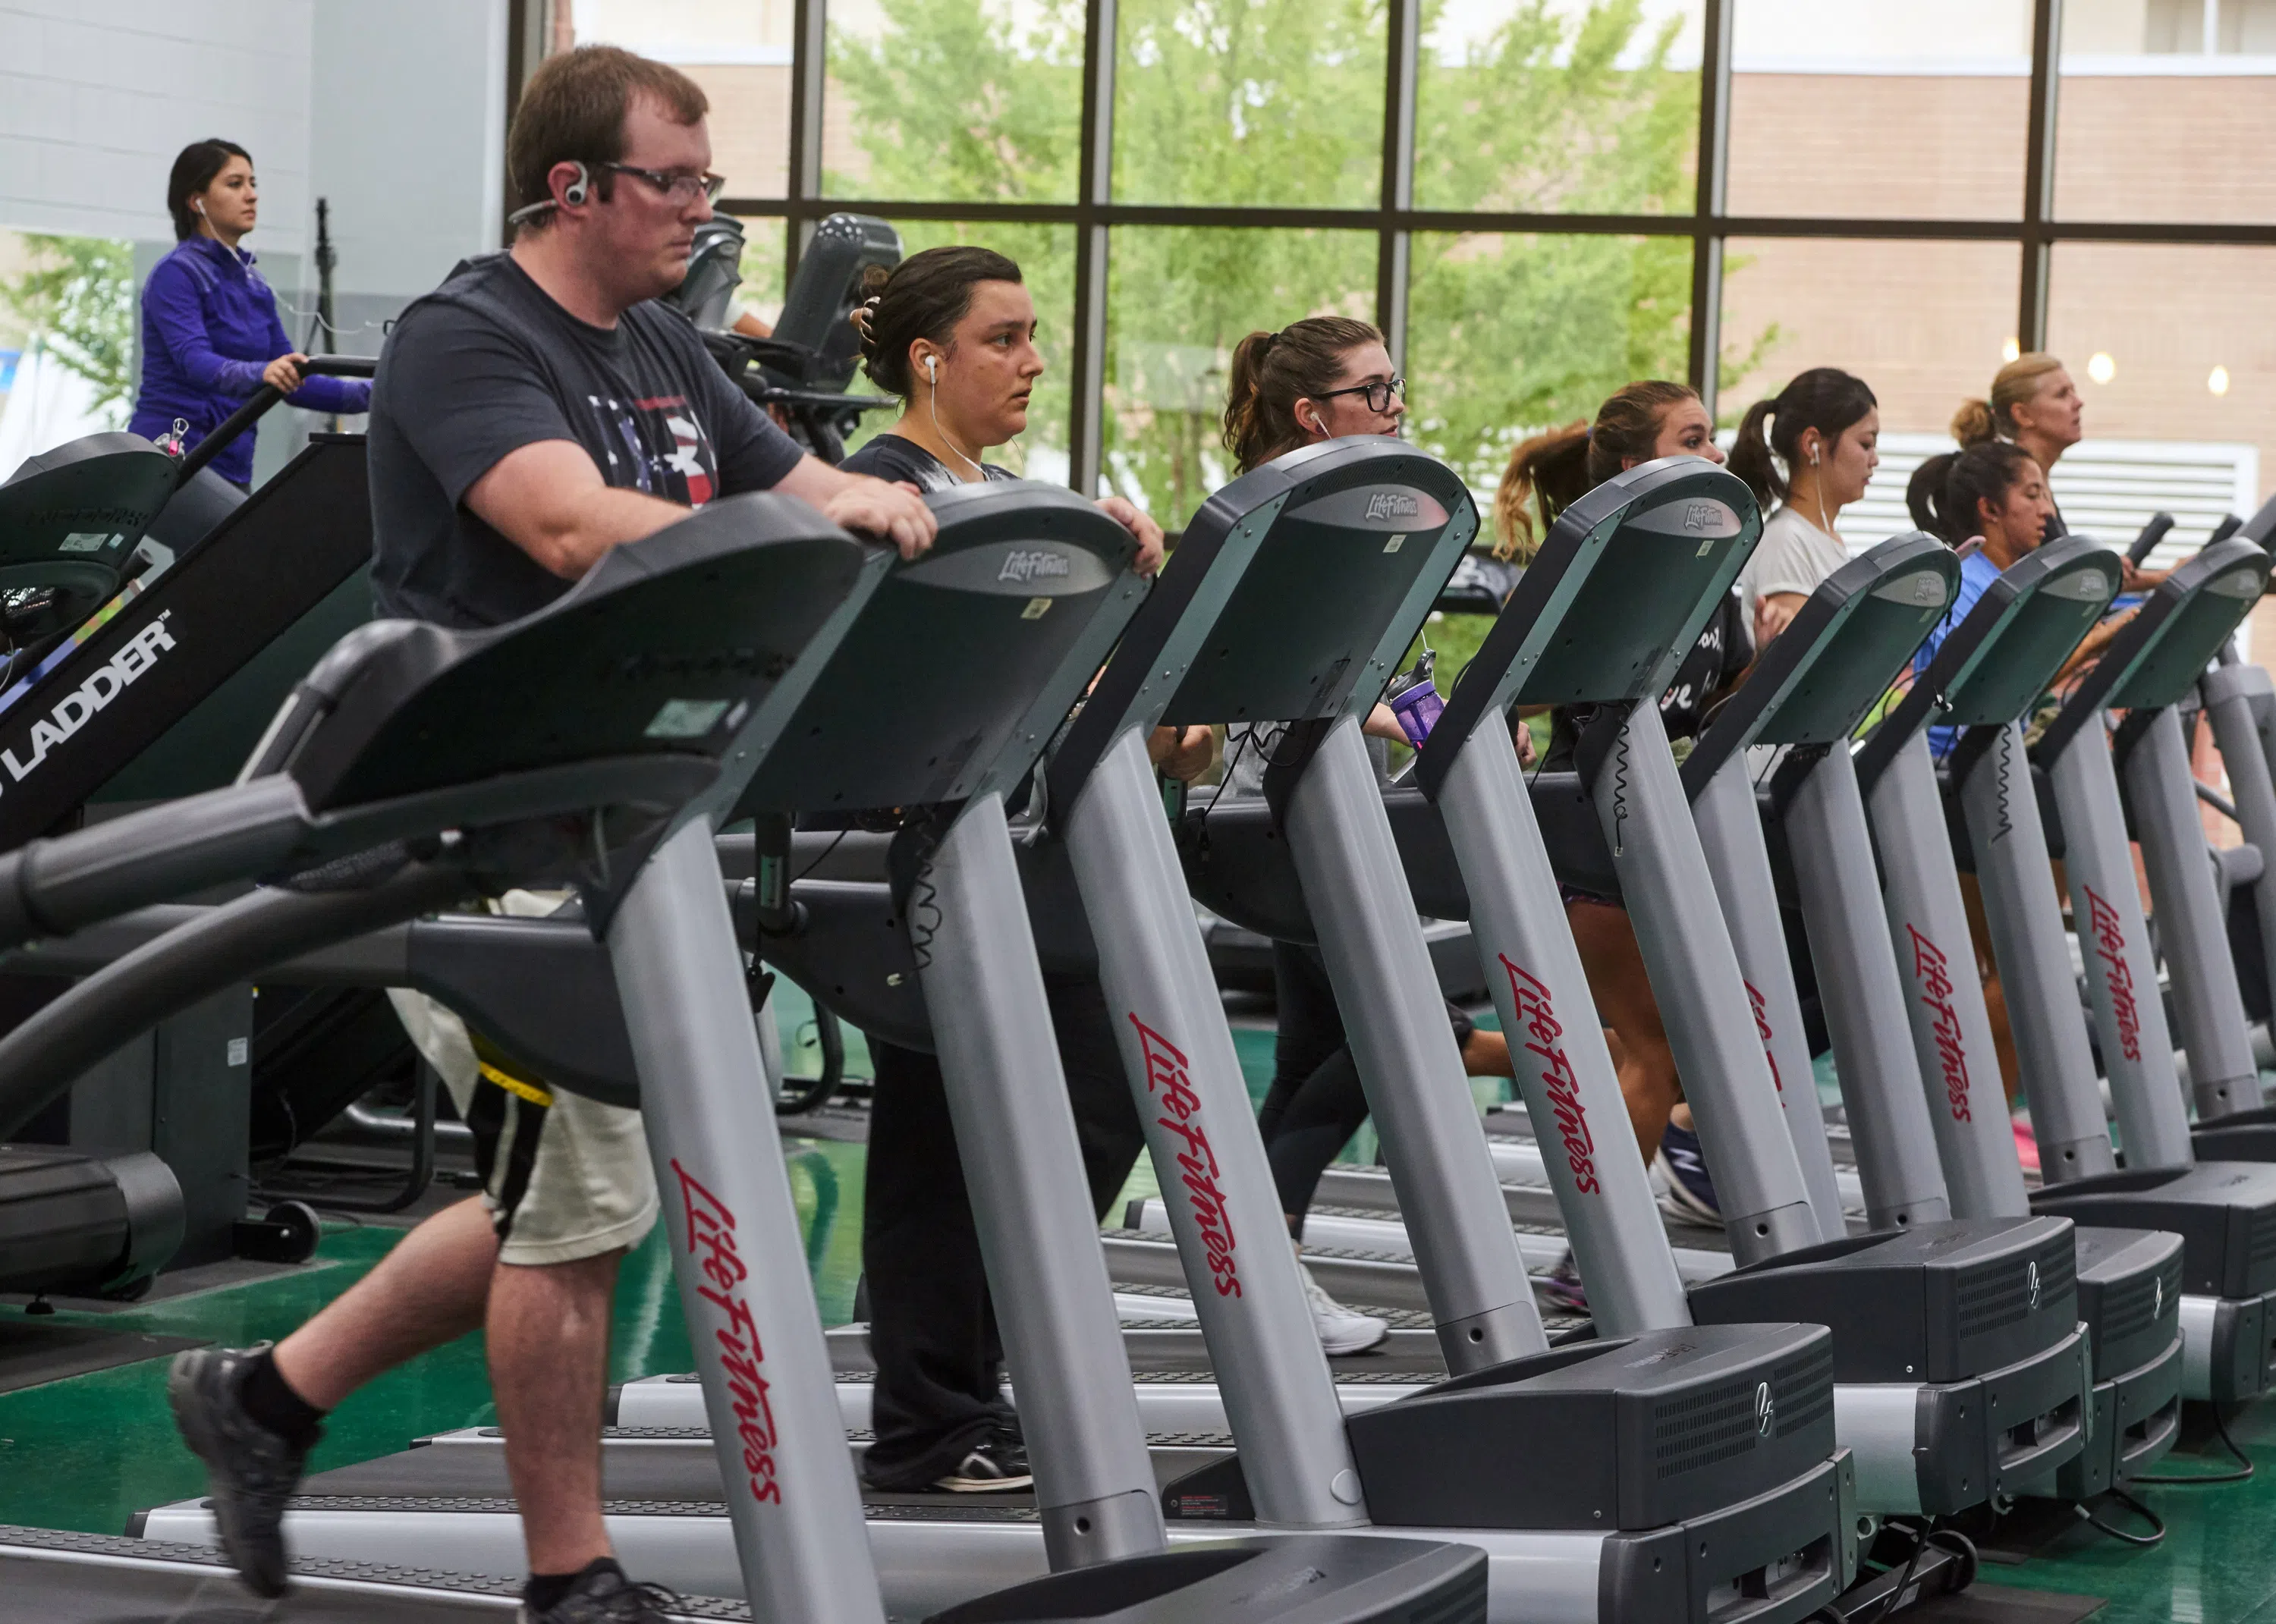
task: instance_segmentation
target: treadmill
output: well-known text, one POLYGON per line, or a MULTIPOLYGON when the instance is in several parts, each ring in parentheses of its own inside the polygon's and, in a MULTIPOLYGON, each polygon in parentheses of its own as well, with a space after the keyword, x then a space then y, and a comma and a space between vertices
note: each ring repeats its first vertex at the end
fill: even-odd
MULTIPOLYGON (((1053 488, 995 485, 933 497, 945 522, 934 551, 914 564, 891 563, 866 600, 837 618, 826 658, 812 651, 781 687, 797 694, 745 725, 730 768, 658 855, 690 865, 680 899, 628 938, 627 909, 588 892, 585 922, 482 920, 558 942, 605 929, 635 1057, 703 1029, 690 1005, 731 989, 749 1046, 749 1004, 739 961, 719 950, 701 975, 687 968, 686 918, 727 908, 712 845, 712 822, 746 814, 777 823, 795 808, 945 807, 912 826, 932 848, 912 862, 923 983, 942 1006, 964 1010, 944 1053, 1005 1314, 1009 1341, 1022 1369, 1038 1494, 940 1503, 937 1497, 893 1497, 869 1508, 869 1537, 895 1613, 930 1613, 1043 1572, 1137 1559, 1187 1582, 1236 1549, 1256 1594, 1308 1562, 1353 1581, 1329 1618, 1405 1616, 1367 1610, 1429 1601, 1460 1619, 1483 1615, 1484 1562, 1474 1553, 1374 1537, 1339 1544, 1309 1537, 1165 1556, 1155 1465, 1145 1453, 1125 1374, 1104 1387, 1099 1356, 1118 1351, 1112 1310, 1095 1248, 1038 1249, 1028 1236, 1074 1233, 1053 1203, 1088 1212, 1064 1090, 1012 878, 1001 806, 1144 594, 1127 569, 1130 535, 1089 504, 1053 488), (913 699, 903 677, 911 649, 930 649, 942 679, 913 699), (645 1035, 633 985, 673 1019, 645 1035)), ((692 1439, 622 1439, 606 1462, 611 1534, 629 1567, 703 1590, 767 1600, 747 1535, 750 1467, 723 1470, 711 1439, 764 1440, 746 1363, 753 1311, 720 1271, 721 1234, 744 1210, 742 1161, 696 1163, 688 1144, 730 1156, 763 1123, 765 1159, 782 1180, 768 1095, 757 1069, 731 1088, 708 1051, 676 1054, 664 1074, 702 1079, 702 1110, 674 1132, 650 1094, 641 1097, 679 1245, 683 1295, 727 1355, 705 1373, 707 1430, 692 1439)), ((312 1479, 286 1517, 293 1548, 322 1559, 436 1561, 498 1575, 520 1572, 522 1545, 497 1450, 436 1446, 312 1479)), ((210 914, 137 953, 178 978, 209 979, 219 914, 210 914)), ((146 1513, 140 1531, 174 1542, 209 1538, 210 1515, 195 1502, 146 1513)), ((503 967, 503 998, 549 1011, 542 958, 503 967)), ((516 1043, 533 1024, 490 1028, 479 1006, 468 1010, 508 1054, 566 1087, 582 1081, 516 1043)), ((800 1408, 838 1463, 849 1459, 831 1406, 800 1408)), ((847 1617, 842 1608, 786 1607, 770 1617, 847 1617)), ((829 1368, 800 1284, 817 1371, 829 1368)))
MULTIPOLYGON (((1815 1209, 1799 1167, 1802 1150, 1826 1157, 1813 1092, 1792 1090, 1782 1102, 1763 1046, 1755 988, 1791 989, 1784 945, 1774 930, 1732 930, 1754 947, 1768 939, 1776 958, 1723 957, 1736 988, 1718 1003, 1701 991, 1696 967, 1718 960, 1698 944, 1722 930, 1728 910, 1699 892, 1711 867, 1723 896, 1771 898, 1770 874, 1744 753, 1755 742, 1783 745, 1811 763, 1832 758, 1831 742, 1845 738, 1943 611, 1956 564, 1948 550, 1921 536, 1894 541, 1853 562, 1823 585, 1687 760, 1675 793, 1697 787, 1699 808, 1688 871, 1679 859, 1694 819, 1669 817, 1665 848, 1680 855, 1647 877, 1637 855, 1660 839, 1651 796, 1661 766, 1674 778, 1673 762, 1633 748, 1612 771, 1620 793, 1588 799, 1579 775, 1537 774, 1532 798, 1557 852, 1592 890, 1625 892, 1695 1104, 1711 1137, 1759 1146, 1747 1159, 1715 1153, 1718 1178, 1725 1178, 1738 1272, 1688 1286, 1688 1302, 1652 1309, 1706 1321, 1778 1318, 1778 1309, 1742 1309, 1739 1303, 1779 1301, 1791 1314, 1825 1321, 1834 1311, 1837 1431, 1858 1456, 1861 1507, 1871 1512, 1935 1514, 1972 1505, 2078 1453, 2084 1357, 2067 1291, 2050 1288, 2041 1312, 2014 1317, 2021 1324, 1969 1324, 1965 1339, 1948 1323, 1952 1295, 2013 1256, 2017 1281, 2040 1252, 2059 1248, 2067 1264, 2068 1226, 2027 1219, 2023 1226, 1938 1226, 1931 1232, 1818 1241, 1815 1209), (1873 1318, 1871 1308, 1908 1289, 1925 1318, 1908 1327, 1873 1318), (2014 1428, 1991 1432, 1980 1399, 1987 1381, 2008 1408, 2023 1407, 2014 1428), (1795 1233, 1790 1260, 1764 1244, 1781 1225, 1795 1233), (1739 1015, 1716 1034, 1701 1013, 1718 1008, 1739 1015), (1726 1080, 1750 1063, 1760 1081, 1733 1088, 1726 1080), (1726 791, 1736 787, 1738 815, 1728 816, 1726 791), (1751 838, 1755 880, 1741 862, 1751 838), (1768 1194, 1787 1178, 1784 1203, 1768 1194), (1903 1409, 1901 1430, 1884 1422, 1903 1409), (1895 1286, 1908 1273, 1920 1284, 1895 1286)), ((1445 745, 1425 743, 1422 775, 1430 773, 1433 750, 1460 748, 1476 705, 1497 714, 1511 701, 1568 697, 1528 674, 1501 678, 1511 694, 1486 686, 1519 643, 1498 626, 1470 670, 1489 672, 1484 681, 1468 676, 1438 728, 1455 727, 1445 745)), ((1642 468, 1599 489, 1585 512, 1576 505, 1568 545, 1605 522, 1620 505, 1657 493, 1642 468)), ((1709 495, 1751 519, 1751 500, 1728 474, 1698 472, 1689 490, 1669 478, 1663 509, 1692 519, 1681 503, 1709 495)), ((1623 1312, 1620 1271, 1588 1256, 1588 1230, 1576 1222, 1572 1243, 1592 1301, 1623 1312)), ((1582 1117, 1568 1102, 1561 1112, 1534 1111, 1544 1142, 1589 1143, 1589 1173, 1613 1165, 1612 1157, 1595 1155, 1582 1117)), ((1625 672, 1614 702, 1651 717, 1665 673, 1645 664, 1625 672)), ((1702 618, 1728 587, 1708 565, 1691 590, 1702 618)), ((1497 949, 1505 983, 1538 975, 1534 962, 1497 949)), ((1646 1208, 1643 1226, 1615 1256, 1635 1258, 1658 1232, 1646 1208)), ((1872 941, 1888 948, 1878 928, 1863 945, 1829 942, 1863 961, 1869 986, 1872 941)), ((1538 999, 1503 1016, 1506 1031, 1524 1032, 1539 1008, 1538 999)), ((1616 667, 1621 653, 1608 636, 1574 639, 1616 667)), ((1468 913, 1484 942, 1497 934, 1479 908, 1482 887, 1472 885, 1468 913)), ((1505 612, 1505 623, 1523 626, 1532 603, 1521 595, 1505 612)), ((1604 1085, 1615 1124, 1625 1119, 1606 1059, 1604 1085)), ((1551 890, 1533 904, 1532 916, 1561 917, 1551 890)), ((1907 1226, 1944 1215, 1925 1203, 1903 1217, 1907 1226)), ((1626 577, 1623 614, 1642 614, 1633 603, 1637 569, 1626 577)), ((1564 1020, 1569 1067, 1577 1029, 1594 1023, 1564 1020)), ((1895 999, 1893 967, 1883 963, 1885 1004, 1895 999)), ((1601 776, 1612 750, 1598 736, 1596 760, 1601 776)), ((1600 735, 1620 720, 1616 711, 1594 725, 1600 735)), ((1566 1195, 1567 1210, 1600 1205, 1566 1195)), ((1919 1098, 1909 1074, 1900 1080, 1906 1093, 1919 1098)), ((1553 572, 1536 590, 1559 591, 1553 572)), ((1484 871, 1466 861, 1465 877, 1484 871)))
MULTIPOLYGON (((2276 1006, 2276 960, 2269 950, 2276 941, 2276 689, 2264 666, 2241 661, 2232 642, 2223 644, 2215 664, 2198 681, 2198 698, 2227 770, 2235 819, 2260 860, 2260 871, 2251 883, 2249 922, 2231 918, 2228 938, 2239 947, 2235 961, 2249 1010, 2263 1018, 2276 1006), (2247 967, 2257 959, 2257 981, 2247 967)), ((2198 1119, 2192 1137, 2196 1154, 2209 1159, 2276 1161, 2276 1114, 2245 1089, 2236 1098, 2199 1099, 2198 1119)), ((2268 548, 2276 544, 2276 498, 2233 531, 2238 538, 2268 548)), ((2166 952, 2169 969, 2177 975, 2195 972, 2186 956, 2198 945, 2192 939, 2172 944, 2166 952)))
POLYGON ((2276 1165, 2196 1159, 2128 836, 2138 839, 2158 910, 2158 937, 2174 965, 2174 1010, 2188 1054, 2200 1116, 2218 1115, 2257 1082, 2176 710, 2265 588, 2271 560, 2257 544, 2234 539, 2209 546, 2174 570, 2118 634, 2029 752, 2050 849, 2061 857, 2086 965, 2090 1006, 2127 1165, 2118 1171, 2098 1118, 2071 1142, 2041 1143, 2046 1186, 2031 1198, 2033 1210, 2115 1226, 2169 1231, 2182 1236, 2183 1395, 2227 1402, 2265 1392, 2276 1355, 2276 1165), (2105 717, 2126 712, 2113 732, 2105 717))
MULTIPOLYGON (((1851 1111, 1855 1142, 1870 1185, 1901 1177, 1906 1156, 1926 1147, 1938 1159, 1954 1214, 1964 1219, 2023 1219, 2032 1210, 2009 1125, 1958 877, 1955 846, 1976 873, 2041 1152, 2064 1165, 2109 1160, 2108 1142, 2035 798, 2029 794, 2022 723, 2111 600, 2120 577, 2113 556, 2083 537, 2065 537, 2038 548, 1995 580, 1856 755, 1855 769, 1871 817, 1887 919, 1912 1043, 1902 1051, 1903 1028, 1883 1031, 1893 1075, 1911 1061, 1922 1087, 1893 1119, 1851 1111), (1940 784, 1926 733, 1937 723, 1959 731, 1940 784)), ((2184 1349, 2181 1325, 2181 1239, 2172 1233, 2081 1226, 2073 1231, 2078 1311, 2089 1336, 2095 1379, 2081 1453, 2029 1491, 2077 1501, 2120 1485, 2172 1448, 2178 1433, 2184 1349)))

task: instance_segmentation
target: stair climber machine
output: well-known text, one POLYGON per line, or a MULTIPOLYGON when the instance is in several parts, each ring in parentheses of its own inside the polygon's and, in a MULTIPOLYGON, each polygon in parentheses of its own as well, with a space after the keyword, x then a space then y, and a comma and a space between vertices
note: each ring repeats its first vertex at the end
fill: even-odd
MULTIPOLYGON (((1871 823, 1884 908, 1904 1014, 1884 1009, 1867 1034, 1871 1051, 1837 1024, 1837 1059, 1847 1096, 1854 1069, 1888 1080, 1887 1110, 1849 1110, 1862 1173, 1883 1210, 1909 1211, 1908 1191, 1936 1179, 1961 1221, 2025 1221, 2032 1211, 2002 1089, 1955 861, 1956 845, 1973 859, 2043 1157, 2109 1157, 2097 1085, 2024 754, 2022 725, 2083 637, 2094 627, 2119 586, 2118 559, 2075 535, 2038 548, 1992 582, 1906 694, 1855 755, 1853 770, 1871 823), (1941 785, 1926 731, 1932 724, 1957 730, 1941 785)), ((2070 1262, 2095 1378, 2077 1457, 2014 1491, 2080 1502, 2123 1484, 2171 1449, 2178 1432, 2182 1367, 2181 1237, 2153 1229, 2090 1226, 2082 1213, 2070 1262)), ((2044 1266, 2025 1279, 2024 1302, 2055 1283, 2044 1266)), ((1965 1308, 1976 1315, 2014 1310, 1985 1293, 1965 1308)), ((1821 854, 1795 846, 1798 877, 1821 854)))
MULTIPOLYGON (((2198 685, 2198 697, 2226 767, 2235 817, 2248 843, 2260 858, 2259 871, 2249 882, 2249 896, 2231 907, 2229 937, 2247 1013, 2265 1023, 2276 1008, 2276 692, 2264 666, 2242 661, 2232 642, 2225 644, 2198 685)), ((2198 1100, 2198 1120, 2192 1136, 2196 1154, 2209 1159, 2276 1161, 2276 1112, 2261 1104, 2250 1089, 2232 1099, 2198 1100)), ((2232 533, 2265 549, 2276 545, 2276 499, 2272 499, 2232 533)), ((2167 947, 2168 969, 2179 973, 2182 968, 2167 947)))
POLYGON ((732 330, 730 313, 744 241, 740 223, 719 215, 699 226, 683 285, 665 300, 689 317, 715 358, 755 404, 781 416, 794 438, 829 463, 839 463, 861 413, 898 405, 889 397, 846 394, 860 362, 861 339, 849 317, 863 303, 862 276, 872 266, 890 269, 902 259, 902 240, 887 222, 870 216, 839 212, 816 224, 799 255, 798 266, 771 337, 762 338, 732 330))
MULTIPOLYGON (((584 919, 457 921, 511 950, 444 952, 463 975, 409 975, 429 921, 355 942, 262 941, 260 953, 307 966, 332 952, 454 1000, 510 1057, 552 1082, 643 1105, 670 1219, 695 1345, 725 1351, 702 1374, 706 1429, 686 1439, 621 1438, 603 1462, 611 1534, 629 1567, 691 1589, 748 1596, 762 1618, 876 1617, 878 1583, 894 1617, 988 1597, 974 1619, 1088 1617, 1102 1595, 1149 1607, 1133 1619, 1483 1620, 1487 1563, 1474 1549, 1370 1535, 1225 1542, 1213 1526, 1169 1549, 1113 1318, 1001 809, 1143 596, 1127 532, 1091 505, 1055 488, 996 484, 934 497, 942 532, 932 553, 906 566, 884 556, 727 749, 728 770, 689 807, 621 900, 588 876, 584 919), (781 1257, 799 1256, 779 1147, 713 842, 715 824, 747 816, 777 828, 800 810, 943 806, 914 879, 922 980, 935 1006, 966 1012, 937 1035, 1021 1396, 1039 1490, 1000 1504, 884 1496, 863 1528, 808 1287, 787 1290, 747 1254, 753 1211, 783 1219, 781 1257), (746 1370, 756 1346, 795 1345, 790 1369, 762 1370, 775 1438, 770 1457, 746 1370), (829 1555, 792 1566, 768 1540, 777 1504, 829 1555), (681 1080, 671 1098, 627 1088, 633 1073, 681 1080), (987 1594, 1051 1567, 1030 1599, 987 1594), (913 658, 937 679, 911 690, 913 658)), ((503 1576, 520 1573, 523 1547, 497 1449, 432 1446, 311 1479, 286 1517, 294 1550, 333 1562, 413 1561, 503 1576)), ((245 967, 215 948, 225 911, 203 913, 85 983, 33 1033, 0 1046, 13 1074, 64 1072, 118 1023, 85 995, 106 981, 163 979, 177 998, 245 967)), ((197 1544, 210 1538, 210 1515, 193 1501, 144 1514, 145 1537, 197 1544)), ((658 713, 657 727, 725 731, 729 704, 707 698, 658 713)), ((769 645, 741 649, 745 663, 783 667, 769 645)))
POLYGON ((2158 937, 2172 967, 2173 1002, 2201 1119, 2217 1117, 2238 1097, 2257 1095, 2257 1074, 2176 709, 2266 588, 2269 556, 2251 542, 2234 539, 2212 544, 2171 573, 2080 681, 2029 753, 2046 848, 2060 858, 2084 960, 2089 998, 2126 1165, 2119 1170, 2098 1113, 2079 1107, 2039 1127, 2045 1188, 2031 1197, 2033 1209, 2093 1223, 2171 1232, 2182 1237, 2183 1395, 2220 1403, 2266 1391, 2276 1350, 2276 1165, 2196 1159, 2128 838, 2137 839, 2158 910, 2158 937))
MULTIPOLYGON (((8 647, 0 679, 0 850, 64 823, 232 667, 212 649, 233 645, 268 598, 313 603, 368 556, 368 511, 357 441, 353 480, 341 481, 342 450, 312 445, 263 492, 254 514, 292 504, 307 521, 343 514, 342 535, 268 533, 248 550, 228 540, 249 527, 226 520, 245 499, 202 469, 207 459, 281 396, 265 388, 208 441, 178 460, 137 436, 110 432, 85 437, 26 461, 0 489, 0 626, 8 647), (141 680, 163 662, 161 680, 141 680)), ((0 1196, 11 1215, 0 1248, 0 1290, 133 1296, 169 1262, 202 1262, 241 1249, 291 1257, 315 1241, 314 1215, 292 1211, 247 1222, 242 1111, 174 1111, 155 1095, 150 1071, 161 1043, 209 1098, 228 1078, 239 999, 224 998, 221 1007, 195 1012, 26 1127, 34 1142, 0 1146, 0 1196)), ((0 1020, 12 1021, 51 995, 53 982, 0 983, 0 1020)), ((311 360, 315 370, 368 374, 370 361, 330 356, 311 360)))

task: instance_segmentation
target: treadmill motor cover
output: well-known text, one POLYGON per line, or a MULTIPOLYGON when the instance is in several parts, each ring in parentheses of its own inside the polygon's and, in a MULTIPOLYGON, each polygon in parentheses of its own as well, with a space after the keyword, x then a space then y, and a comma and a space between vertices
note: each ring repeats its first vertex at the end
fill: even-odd
POLYGON ((2070 1224, 2001 1219, 1925 1225, 1909 1231, 1852 1236, 1780 1256, 1691 1287, 1690 1304, 1701 1322, 1726 1324, 1807 1315, 1837 1328, 1834 1379, 1844 1383, 1950 1383, 2014 1364, 2059 1343, 2076 1327, 2075 1247, 2070 1224))
POLYGON ((2204 1163, 2185 1171, 2170 1168, 2123 1171, 2048 1187, 2032 1195, 2034 1210, 2060 1214, 2086 1224, 2168 1231, 2182 1237, 2182 1287, 2189 1293, 2238 1299, 2276 1291, 2276 1163, 2204 1163))
POLYGON ((1347 1427, 1372 1516, 1401 1526, 1628 1530, 1663 1527, 1742 1502, 1803 1476, 1834 1453, 1832 1336, 1820 1325, 1791 1324, 1693 1327, 1650 1332, 1631 1339, 1577 1343, 1438 1384, 1424 1393, 1350 1416, 1347 1427), (1512 1472, 1517 1460, 1555 1464, 1551 1471, 1512 1472))

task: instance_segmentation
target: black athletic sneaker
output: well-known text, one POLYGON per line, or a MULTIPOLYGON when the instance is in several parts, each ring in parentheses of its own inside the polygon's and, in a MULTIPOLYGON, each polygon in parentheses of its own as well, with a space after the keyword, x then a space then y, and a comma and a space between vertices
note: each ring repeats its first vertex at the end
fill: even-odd
POLYGON ((567 1594, 540 1613, 525 1603, 518 1613, 518 1624, 666 1624, 667 1610, 679 1605, 679 1596, 660 1585, 633 1582, 611 1566, 580 1575, 567 1594))
POLYGON ((933 1488, 953 1492, 1000 1492, 1031 1488, 1034 1481, 1022 1435, 1014 1424, 999 1424, 949 1473, 935 1480, 933 1488))
POLYGON ((277 1597, 289 1588, 288 1565, 281 1531, 283 1514, 304 1473, 307 1453, 258 1423, 244 1409, 239 1388, 247 1363, 264 1350, 265 1345, 248 1349, 200 1348, 178 1355, 171 1367, 167 1393, 179 1430, 188 1446, 209 1467, 210 1499, 224 1551, 247 1588, 262 1597, 277 1597))

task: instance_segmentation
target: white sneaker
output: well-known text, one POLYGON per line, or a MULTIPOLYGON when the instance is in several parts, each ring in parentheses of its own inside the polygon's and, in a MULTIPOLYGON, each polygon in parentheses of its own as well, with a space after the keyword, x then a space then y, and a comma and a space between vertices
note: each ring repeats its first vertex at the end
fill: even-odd
POLYGON ((1316 1332, 1324 1352, 1331 1356, 1355 1354, 1375 1347, 1386 1339, 1390 1326, 1384 1318, 1354 1312, 1338 1302, 1322 1288, 1299 1259, 1298 1268, 1316 1332))

